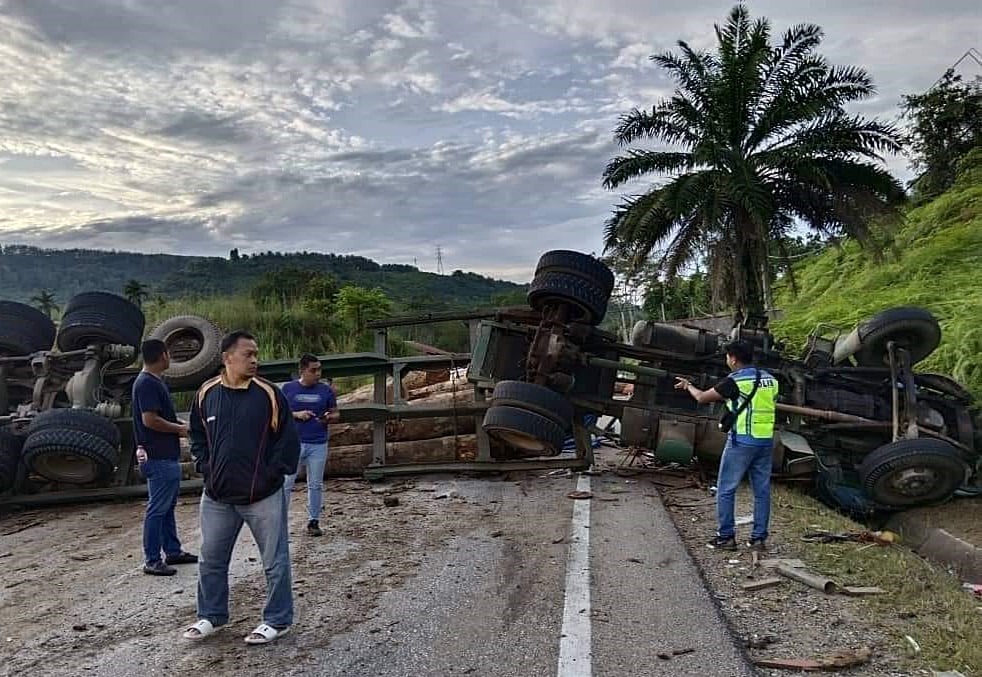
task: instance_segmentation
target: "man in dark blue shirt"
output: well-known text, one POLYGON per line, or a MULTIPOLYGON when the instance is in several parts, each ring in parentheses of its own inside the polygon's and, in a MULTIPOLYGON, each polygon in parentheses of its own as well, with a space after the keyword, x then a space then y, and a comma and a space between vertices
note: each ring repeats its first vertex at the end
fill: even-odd
POLYGON ((145 557, 144 572, 150 575, 167 576, 177 573, 169 564, 197 563, 197 557, 182 550, 177 534, 175 512, 181 479, 180 458, 180 437, 187 437, 188 427, 177 418, 167 385, 161 379, 171 362, 164 342, 154 338, 142 343, 141 350, 144 366, 132 386, 132 408, 134 435, 137 446, 144 449, 147 457, 141 467, 148 486, 148 501, 144 524, 143 544, 145 557))
MULTIPOLYGON (((321 382, 322 366, 317 357, 309 353, 302 356, 299 363, 299 379, 283 385, 282 391, 288 402, 299 434, 301 445, 300 464, 306 464, 308 504, 308 535, 320 537, 319 517, 322 507, 324 473, 328 454, 328 422, 334 419, 337 406, 335 395, 332 386, 321 382)), ((285 488, 288 498, 296 478, 296 473, 286 477, 285 488)))

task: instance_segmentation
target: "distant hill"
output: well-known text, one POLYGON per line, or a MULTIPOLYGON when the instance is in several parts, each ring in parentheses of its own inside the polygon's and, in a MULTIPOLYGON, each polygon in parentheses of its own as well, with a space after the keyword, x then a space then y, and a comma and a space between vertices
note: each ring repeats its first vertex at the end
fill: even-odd
POLYGON ((496 297, 520 297, 526 286, 461 271, 446 275, 423 272, 412 266, 381 264, 365 257, 333 254, 267 252, 248 256, 232 252, 230 258, 185 256, 77 249, 59 250, 17 245, 2 245, 0 249, 0 298, 27 303, 44 288, 51 291, 61 306, 74 294, 85 291, 106 291, 121 293, 127 282, 134 278, 149 287, 152 298, 219 296, 247 292, 264 272, 285 267, 309 269, 334 275, 340 283, 382 288, 400 307, 410 310, 461 308, 486 305, 496 297))

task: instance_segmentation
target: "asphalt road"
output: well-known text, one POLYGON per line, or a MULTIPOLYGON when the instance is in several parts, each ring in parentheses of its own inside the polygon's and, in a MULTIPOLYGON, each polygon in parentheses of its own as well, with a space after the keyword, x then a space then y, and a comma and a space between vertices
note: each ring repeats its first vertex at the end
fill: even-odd
POLYGON ((313 664, 285 672, 292 675, 398 676, 413 677, 424 675, 615 677, 659 675, 741 676, 754 674, 735 644, 650 484, 612 476, 592 477, 588 532, 589 569, 583 574, 589 586, 589 608, 573 609, 578 627, 564 627, 565 587, 575 501, 566 495, 578 487, 576 478, 544 479, 533 474, 518 482, 459 480, 441 484, 439 490, 457 490, 468 502, 495 506, 495 512, 469 534, 456 537, 444 548, 428 553, 418 574, 401 589, 384 594, 372 623, 335 638, 313 664), (581 632, 585 623, 591 638, 586 665, 559 665, 560 640, 565 632, 581 632))
MULTIPOLYGON (((138 571, 142 506, 138 503, 67 508, 11 517, 0 524, 6 558, 0 597, 0 674, 94 675, 334 675, 352 677, 494 676, 619 677, 658 675, 752 675, 649 482, 608 475, 547 477, 532 472, 501 478, 418 478, 389 487, 400 502, 394 509, 382 506, 382 488, 333 481, 326 496, 325 536, 315 540, 304 535, 304 493, 294 493, 291 523, 297 614, 292 632, 271 646, 247 647, 241 639, 259 620, 265 586, 254 543, 245 531, 233 555, 231 624, 200 643, 180 639, 181 629, 194 620, 195 566, 185 567, 170 580, 144 576, 138 571), (578 488, 592 491, 593 499, 575 500, 567 495, 578 488)), ((179 508, 178 525, 190 550, 198 547, 195 500, 189 496, 179 508)))

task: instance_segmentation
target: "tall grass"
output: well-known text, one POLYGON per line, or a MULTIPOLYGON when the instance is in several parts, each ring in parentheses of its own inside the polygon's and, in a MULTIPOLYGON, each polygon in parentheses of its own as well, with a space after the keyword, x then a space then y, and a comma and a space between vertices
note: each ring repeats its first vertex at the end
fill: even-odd
POLYGON ((925 307, 938 317, 943 331, 942 342, 937 351, 918 366, 920 370, 946 373, 965 385, 982 400, 982 152, 977 151, 963 161, 961 174, 955 186, 934 200, 909 212, 905 223, 895 235, 891 247, 882 253, 885 260, 878 262, 871 252, 861 250, 853 241, 805 261, 795 269, 800 293, 794 298, 787 287, 779 289, 777 303, 785 312, 785 319, 774 323, 774 332, 788 338, 791 345, 802 347, 808 334, 820 322, 834 323, 847 332, 859 321, 888 307, 910 305, 925 307))

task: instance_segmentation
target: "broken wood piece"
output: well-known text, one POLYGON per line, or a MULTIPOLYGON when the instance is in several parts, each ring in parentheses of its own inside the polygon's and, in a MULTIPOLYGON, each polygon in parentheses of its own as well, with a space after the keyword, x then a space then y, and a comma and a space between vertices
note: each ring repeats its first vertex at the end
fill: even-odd
POLYGON ((763 579, 747 582, 740 585, 742 589, 749 592, 753 592, 764 589, 777 586, 783 582, 783 579, 778 577, 768 577, 763 579))
POLYGON ((775 558, 768 558, 760 560, 760 566, 767 568, 775 568, 778 566, 783 565, 792 568, 797 568, 802 569, 806 568, 806 564, 801 559, 775 558))
POLYGON ((814 671, 826 670, 833 671, 865 664, 872 657, 872 651, 868 646, 853 650, 846 650, 809 659, 754 658, 753 662, 756 666, 779 669, 814 671))
POLYGON ((844 586, 841 590, 842 593, 851 596, 861 596, 879 594, 884 594, 886 591, 879 587, 875 586, 844 586))
POLYGON ((823 591, 827 594, 831 594, 835 592, 838 586, 834 581, 828 578, 817 575, 802 568, 795 568, 782 564, 776 567, 776 571, 783 576, 802 583, 812 588, 823 591))
POLYGON ((567 497, 573 499, 588 499, 592 498, 592 493, 588 491, 578 491, 573 491, 568 494, 567 493, 567 497))

